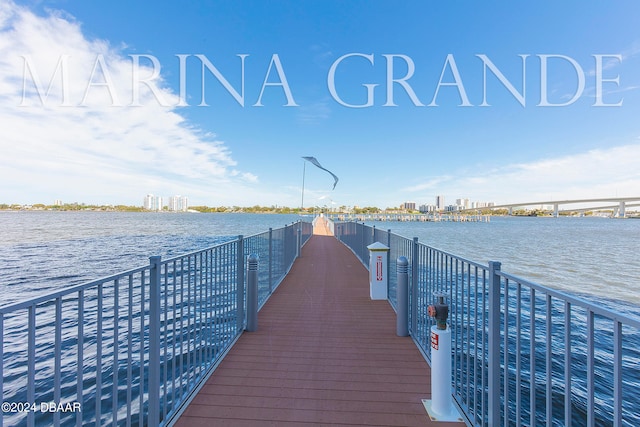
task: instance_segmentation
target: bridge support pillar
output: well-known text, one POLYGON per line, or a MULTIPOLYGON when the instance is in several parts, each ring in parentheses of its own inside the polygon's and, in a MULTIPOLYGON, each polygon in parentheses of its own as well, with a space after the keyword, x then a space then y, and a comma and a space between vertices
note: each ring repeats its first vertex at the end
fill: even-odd
POLYGON ((626 206, 624 201, 621 201, 619 202, 618 217, 623 218, 627 217, 626 216, 626 211, 625 213, 626 206))
POLYGON ((557 218, 558 218, 559 214, 559 204, 555 203, 554 206, 554 217, 557 218))

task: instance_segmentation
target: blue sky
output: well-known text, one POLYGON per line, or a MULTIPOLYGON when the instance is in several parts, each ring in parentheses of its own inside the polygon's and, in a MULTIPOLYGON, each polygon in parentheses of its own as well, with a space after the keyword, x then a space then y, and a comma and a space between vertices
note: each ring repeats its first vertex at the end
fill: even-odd
POLYGON ((457 198, 504 203, 532 200, 636 196, 640 195, 640 5, 635 1, 595 2, 586 7, 584 2, 273 1, 157 2, 4 1, 0 6, 0 203, 73 202, 140 205, 145 194, 187 195, 192 205, 300 205, 304 156, 314 156, 341 179, 334 191, 330 174, 306 164, 305 206, 396 206, 408 200, 432 205, 439 194, 452 204, 457 198), (214 77, 213 66, 225 82, 214 77))

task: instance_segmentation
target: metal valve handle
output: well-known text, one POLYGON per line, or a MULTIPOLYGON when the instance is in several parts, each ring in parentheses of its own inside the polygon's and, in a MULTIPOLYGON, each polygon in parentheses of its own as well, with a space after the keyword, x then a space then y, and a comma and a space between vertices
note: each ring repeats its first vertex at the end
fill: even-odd
POLYGON ((432 304, 427 307, 428 315, 435 318, 436 320, 437 329, 442 330, 446 330, 449 308, 445 302, 446 294, 434 292, 434 296, 438 299, 437 300, 436 304, 432 304))

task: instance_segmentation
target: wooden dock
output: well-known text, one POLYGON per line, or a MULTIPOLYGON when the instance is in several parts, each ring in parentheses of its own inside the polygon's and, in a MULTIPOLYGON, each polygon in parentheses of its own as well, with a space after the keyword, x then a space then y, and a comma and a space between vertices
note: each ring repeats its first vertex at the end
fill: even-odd
POLYGON ((313 234, 290 272, 259 313, 257 331, 243 334, 183 413, 175 425, 180 427, 203 426, 308 426, 312 425, 375 426, 464 426, 464 423, 443 423, 431 421, 421 401, 430 398, 430 368, 410 337, 396 337, 395 313, 387 301, 372 301, 369 297, 368 272, 357 258, 331 235, 320 220, 313 234))

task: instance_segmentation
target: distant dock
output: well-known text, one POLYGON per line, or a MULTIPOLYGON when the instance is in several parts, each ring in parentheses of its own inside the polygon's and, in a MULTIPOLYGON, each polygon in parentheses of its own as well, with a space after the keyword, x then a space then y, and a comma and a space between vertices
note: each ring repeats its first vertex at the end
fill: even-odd
POLYGON ((341 213, 339 214, 324 214, 332 221, 337 221, 378 222, 443 222, 490 222, 490 215, 477 215, 467 214, 445 213, 412 214, 404 213, 363 214, 347 214, 341 213))

